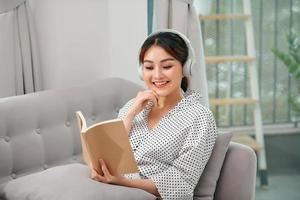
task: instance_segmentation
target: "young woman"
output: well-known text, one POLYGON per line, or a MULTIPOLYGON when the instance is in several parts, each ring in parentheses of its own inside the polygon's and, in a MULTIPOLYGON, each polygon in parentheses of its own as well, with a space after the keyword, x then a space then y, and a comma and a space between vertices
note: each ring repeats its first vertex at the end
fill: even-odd
POLYGON ((147 191, 163 199, 169 199, 192 200, 194 189, 209 158, 216 139, 216 127, 212 112, 200 104, 201 95, 193 91, 187 91, 188 82, 186 76, 189 76, 190 68, 194 61, 193 49, 185 36, 178 32, 171 30, 164 30, 152 34, 146 39, 141 48, 139 59, 141 66, 142 78, 149 89, 139 92, 136 97, 128 102, 120 111, 119 117, 123 119, 139 169, 139 174, 126 175, 123 177, 116 177, 111 175, 102 159, 100 161, 104 174, 100 175, 95 171, 92 172, 92 179, 107 183, 139 188, 147 191))

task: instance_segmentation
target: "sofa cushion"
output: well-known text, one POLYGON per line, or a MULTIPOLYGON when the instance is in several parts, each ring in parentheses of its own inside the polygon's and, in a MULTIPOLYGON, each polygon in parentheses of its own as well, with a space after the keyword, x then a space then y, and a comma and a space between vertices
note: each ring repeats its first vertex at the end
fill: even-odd
MULTIPOLYGON (((156 197, 142 190, 138 189, 100 183, 92 180, 89 178, 90 172, 88 166, 81 164, 70 164, 51 168, 42 172, 29 175, 10 181, 4 189, 5 194, 8 200, 25 200, 29 199, 34 200, 50 200, 54 199, 75 200, 89 199, 90 200, 99 199, 103 200, 126 199, 154 199, 156 197)), ((232 136, 229 132, 225 134, 219 134, 216 140, 211 156, 195 189, 194 194, 194 200, 213 200, 214 194, 227 149, 232 136)))
POLYGON ((29 175, 10 181, 4 188, 5 195, 8 200, 52 200, 56 199, 69 200, 118 200, 122 199, 135 200, 139 200, 143 199, 148 200, 154 200, 155 196, 140 189, 126 187, 106 184, 94 181, 90 177, 90 171, 88 166, 78 163, 76 164, 72 164, 54 167, 41 172, 29 175))
POLYGON ((217 138, 210 158, 204 170, 196 187, 194 191, 194 200, 212 200, 214 199, 214 195, 216 188, 217 183, 223 163, 232 135, 231 133, 220 133, 217 138))

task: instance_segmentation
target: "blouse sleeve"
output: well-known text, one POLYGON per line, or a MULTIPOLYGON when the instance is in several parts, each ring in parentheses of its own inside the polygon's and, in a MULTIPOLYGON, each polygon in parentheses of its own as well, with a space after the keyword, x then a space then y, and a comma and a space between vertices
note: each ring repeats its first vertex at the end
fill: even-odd
POLYGON ((134 101, 134 99, 129 100, 119 111, 118 116, 119 119, 124 119, 124 118, 126 115, 129 109, 132 105, 134 101))
POLYGON ((197 184, 200 177, 208 161, 214 145, 217 135, 215 122, 212 113, 209 111, 205 114, 197 117, 192 124, 189 130, 188 135, 181 149, 177 158, 170 167, 161 173, 154 175, 148 178, 152 179, 156 186, 162 199, 167 200, 172 200, 176 199, 185 200, 193 200, 194 189, 197 184))

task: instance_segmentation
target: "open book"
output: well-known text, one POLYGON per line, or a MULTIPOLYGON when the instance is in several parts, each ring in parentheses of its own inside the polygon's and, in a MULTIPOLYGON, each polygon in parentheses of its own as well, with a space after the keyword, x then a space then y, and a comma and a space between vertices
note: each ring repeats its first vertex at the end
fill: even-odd
POLYGON ((77 111, 76 113, 80 129, 81 142, 82 146, 83 156, 84 161, 92 168, 96 170, 99 174, 103 174, 99 162, 100 158, 104 160, 109 170, 112 175, 120 175, 128 173, 133 173, 138 172, 137 166, 131 146, 122 119, 117 119, 109 120, 94 124, 92 126, 88 127, 85 119, 81 112, 77 111))

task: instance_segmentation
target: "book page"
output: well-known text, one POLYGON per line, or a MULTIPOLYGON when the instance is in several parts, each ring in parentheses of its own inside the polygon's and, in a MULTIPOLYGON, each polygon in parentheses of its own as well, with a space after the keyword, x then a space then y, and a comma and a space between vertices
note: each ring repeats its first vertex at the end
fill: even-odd
POLYGON ((87 128, 86 120, 85 119, 82 113, 80 112, 82 111, 77 111, 76 114, 77 119, 79 127, 81 132, 85 131, 87 128))
POLYGON ((86 131, 95 127, 103 124, 107 124, 115 122, 122 121, 121 119, 115 118, 117 119, 113 119, 100 122, 94 124, 88 127, 85 131, 86 133, 86 131))

